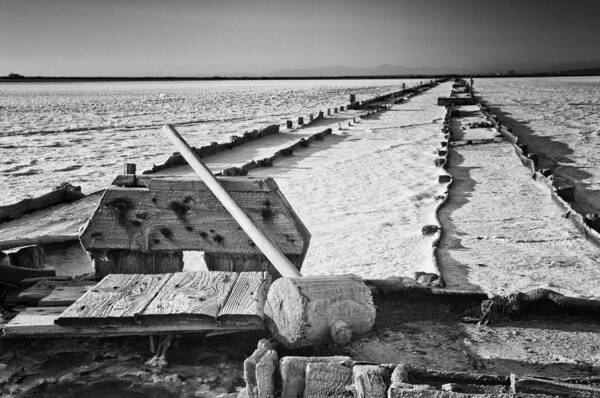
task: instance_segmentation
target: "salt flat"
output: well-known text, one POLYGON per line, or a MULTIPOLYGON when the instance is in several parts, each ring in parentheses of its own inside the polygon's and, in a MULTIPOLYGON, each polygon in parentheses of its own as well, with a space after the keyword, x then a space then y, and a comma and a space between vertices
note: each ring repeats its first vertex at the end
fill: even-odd
POLYGON ((271 168, 255 169, 250 174, 255 177, 273 177, 283 193, 312 234, 311 244, 302 270, 303 274, 334 274, 353 273, 366 278, 382 278, 392 276, 413 276, 415 271, 437 272, 433 264, 431 252, 433 237, 423 235, 421 229, 424 224, 432 224, 435 204, 434 197, 440 188, 437 178, 440 171, 433 164, 437 156, 436 149, 443 138, 441 129, 445 108, 436 106, 437 97, 449 95, 451 83, 444 83, 384 112, 351 124, 342 124, 342 130, 334 129, 334 134, 320 143, 314 142, 307 149, 294 152, 294 156, 282 159, 271 168))

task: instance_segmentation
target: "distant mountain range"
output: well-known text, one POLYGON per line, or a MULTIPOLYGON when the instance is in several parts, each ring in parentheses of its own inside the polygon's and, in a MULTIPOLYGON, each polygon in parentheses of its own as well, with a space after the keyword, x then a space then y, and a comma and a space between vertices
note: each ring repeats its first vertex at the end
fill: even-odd
POLYGON ((378 66, 356 68, 358 67, 334 66, 314 68, 292 69, 283 69, 272 72, 265 76, 305 77, 310 76, 320 76, 324 77, 335 76, 386 76, 425 75, 469 74, 471 74, 475 72, 465 69, 446 67, 411 67, 396 65, 383 64, 378 66))

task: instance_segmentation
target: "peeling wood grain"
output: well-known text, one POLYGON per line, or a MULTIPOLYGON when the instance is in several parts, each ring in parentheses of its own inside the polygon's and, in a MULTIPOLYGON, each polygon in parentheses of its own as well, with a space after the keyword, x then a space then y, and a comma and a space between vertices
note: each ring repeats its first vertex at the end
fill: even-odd
POLYGON ((238 277, 236 273, 220 272, 197 272, 191 273, 181 272, 173 274, 168 281, 140 316, 141 321, 150 317, 162 317, 166 315, 170 318, 179 317, 187 319, 205 319, 211 321, 216 320, 218 313, 225 304, 230 292, 238 277))
MULTIPOLYGON (((197 181, 182 181, 154 180, 149 183, 149 188, 126 188, 113 186, 108 188, 99 206, 81 236, 82 243, 87 250, 98 250, 121 249, 143 251, 170 251, 195 250, 213 253, 231 253, 260 254, 259 250, 210 191, 201 190, 197 181)), ((238 179, 235 184, 240 186, 239 190, 230 192, 231 196, 241 205, 255 223, 285 254, 304 254, 308 246, 310 235, 283 197, 272 180, 263 181, 238 179)))
POLYGON ((267 293, 271 280, 270 275, 266 272, 241 272, 238 277, 225 304, 218 314, 218 320, 222 321, 231 320, 236 320, 252 318, 256 318, 257 321, 262 322, 264 315, 263 311, 267 293))
POLYGON ((69 307, 56 321, 58 325, 66 325, 102 323, 108 320, 117 320, 121 322, 133 322, 135 317, 144 311, 167 281, 171 278, 172 274, 110 274, 69 307))

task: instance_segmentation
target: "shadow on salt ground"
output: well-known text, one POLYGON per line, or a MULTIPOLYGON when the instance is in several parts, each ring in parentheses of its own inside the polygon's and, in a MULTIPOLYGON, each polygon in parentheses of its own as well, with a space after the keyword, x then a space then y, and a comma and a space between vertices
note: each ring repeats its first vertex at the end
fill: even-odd
POLYGON ((376 363, 406 363, 413 366, 456 371, 472 371, 481 373, 507 375, 511 374, 553 377, 584 377, 600 375, 599 361, 595 354, 597 337, 600 332, 600 325, 585 319, 572 317, 565 319, 554 316, 550 321, 537 317, 529 317, 520 321, 480 327, 473 323, 465 323, 461 319, 471 307, 479 308, 479 301, 464 301, 450 300, 446 297, 408 297, 404 294, 397 296, 393 294, 386 297, 376 297, 377 313, 375 328, 369 334, 355 339, 349 346, 343 347, 328 346, 315 349, 305 353, 309 355, 348 355, 355 360, 376 363))
POLYGON ((575 185, 577 188, 575 192, 575 201, 572 207, 577 211, 583 213, 600 213, 600 191, 588 188, 592 185, 584 181, 590 179, 592 175, 579 167, 564 165, 573 162, 569 157, 575 152, 566 144, 556 140, 551 137, 541 135, 528 126, 529 122, 524 120, 518 120, 513 118, 511 113, 506 112, 499 108, 488 104, 487 106, 494 114, 498 115, 499 121, 512 129, 512 133, 519 138, 519 143, 527 145, 529 152, 538 153, 538 162, 536 169, 548 168, 554 171, 556 181, 563 184, 575 185))
POLYGON ((482 291, 481 287, 471 284, 468 277, 470 268, 469 266, 458 261, 452 257, 451 250, 469 250, 462 245, 460 236, 464 235, 453 222, 452 213, 468 203, 471 195, 475 190, 476 181, 470 177, 470 168, 460 166, 464 161, 464 157, 452 148, 449 151, 449 157, 448 162, 451 166, 451 170, 447 170, 453 175, 453 181, 449 190, 449 197, 447 201, 439 210, 438 217, 442 226, 442 235, 437 253, 440 272, 448 288, 477 291, 482 291))

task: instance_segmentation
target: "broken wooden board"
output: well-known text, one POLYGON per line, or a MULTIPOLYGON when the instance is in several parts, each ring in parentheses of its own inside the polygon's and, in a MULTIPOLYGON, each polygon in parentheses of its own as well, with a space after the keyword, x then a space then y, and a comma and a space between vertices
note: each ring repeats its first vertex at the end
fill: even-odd
MULTIPOLYGON (((148 252, 193 250, 214 253, 261 254, 259 250, 224 207, 201 181, 175 178, 142 179, 148 187, 124 187, 112 186, 107 189, 92 218, 80 236, 83 246, 90 251, 119 249, 148 252)), ((272 179, 220 178, 221 182, 233 198, 246 212, 253 221, 282 252, 289 255, 305 255, 311 236, 285 199, 272 179)))
POLYGON ((271 279, 267 272, 209 272, 181 272, 166 274, 111 274, 89 290, 69 307, 56 320, 57 325, 73 327, 128 327, 134 324, 146 327, 168 327, 175 328, 182 324, 190 330, 194 324, 201 330, 220 330, 223 325, 233 330, 237 326, 263 328, 263 308, 271 279))
POLYGON ((78 337, 82 336, 97 337, 113 337, 135 335, 151 335, 181 333, 202 333, 214 331, 228 332, 263 329, 255 324, 236 324, 230 322, 226 324, 206 324, 190 323, 182 321, 163 324, 138 325, 134 324, 127 325, 119 324, 72 326, 60 326, 55 323, 59 316, 65 311, 67 307, 29 307, 20 313, 8 323, 2 327, 2 336, 8 338, 53 337, 78 337))
POLYGON ((56 205, 26 214, 19 218, 0 224, 0 250, 17 247, 69 241, 78 239, 80 229, 94 212, 101 198, 103 191, 87 195, 86 197, 71 203, 56 205))
POLYGON ((171 278, 172 274, 111 274, 106 277, 69 307, 57 320, 57 324, 65 326, 71 325, 94 324, 102 324, 108 322, 117 321, 121 323, 133 323, 135 317, 143 312, 167 281, 171 278))
POLYGON ((31 306, 48 306, 52 307, 61 306, 67 306, 73 303, 95 284, 95 282, 85 281, 80 282, 74 281, 41 280, 18 294, 18 302, 31 306))
POLYGON ((61 186, 57 187, 52 191, 35 198, 27 198, 13 204, 2 206, 0 206, 0 222, 2 222, 18 218, 24 214, 56 205, 68 203, 78 200, 86 196, 80 192, 80 187, 74 187, 70 184, 66 183, 61 186))
POLYGON ((75 302, 94 286, 95 282, 85 281, 87 282, 78 282, 66 284, 59 284, 46 296, 39 300, 38 306, 43 307, 52 307, 69 306, 75 302))
POLYGON ((267 272, 244 272, 240 273, 224 306, 220 309, 217 320, 222 321, 240 321, 254 318, 257 321, 261 322, 264 318, 264 305, 266 300, 268 289, 271 283, 271 275, 267 272))
POLYGON ((176 318, 206 320, 214 321, 227 300, 232 289, 238 277, 237 273, 223 272, 182 272, 174 274, 162 288, 140 316, 140 321, 149 318, 160 318, 167 314, 170 319, 176 318))

